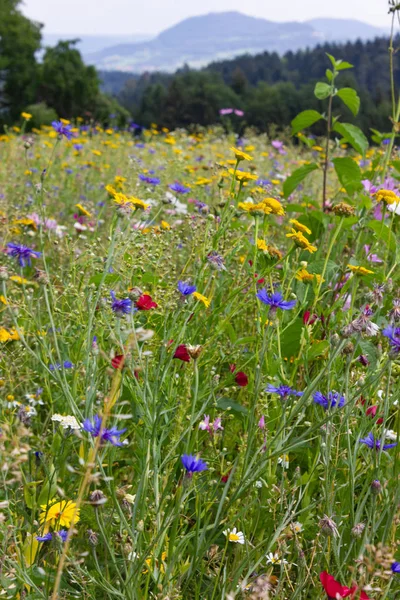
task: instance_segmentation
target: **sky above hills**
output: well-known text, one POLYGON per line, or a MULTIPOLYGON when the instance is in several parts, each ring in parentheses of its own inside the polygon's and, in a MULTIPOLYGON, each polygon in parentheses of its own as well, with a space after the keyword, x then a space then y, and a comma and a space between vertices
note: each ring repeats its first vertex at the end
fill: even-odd
POLYGON ((122 34, 155 34, 188 17, 213 12, 237 10, 252 16, 259 17, 274 21, 303 21, 318 17, 329 17, 361 20, 376 26, 389 27, 388 4, 386 0, 320 0, 285 0, 281 3, 274 0, 231 0, 204 0, 200 3, 196 0, 110 0, 28 0, 24 0, 23 11, 27 16, 44 24, 46 32, 65 34, 122 34))

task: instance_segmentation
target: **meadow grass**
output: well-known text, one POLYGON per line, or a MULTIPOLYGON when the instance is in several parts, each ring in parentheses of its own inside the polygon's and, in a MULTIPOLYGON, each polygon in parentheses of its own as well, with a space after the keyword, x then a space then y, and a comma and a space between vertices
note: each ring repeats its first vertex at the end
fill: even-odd
POLYGON ((76 123, 64 133, 48 127, 30 134, 11 130, 0 138, 0 188, 2 228, 1 285, 1 375, 0 598, 171 599, 191 600, 364 598, 394 600, 400 596, 398 537, 399 509, 399 386, 400 310, 398 260, 398 164, 391 162, 386 145, 373 147, 364 158, 332 141, 331 156, 352 158, 366 183, 350 187, 338 182, 328 163, 326 206, 321 210, 324 150, 318 145, 281 145, 250 131, 240 140, 218 128, 194 134, 150 129, 138 138, 127 132, 76 123), (284 194, 282 184, 295 169, 312 161, 319 166, 292 194, 284 194))

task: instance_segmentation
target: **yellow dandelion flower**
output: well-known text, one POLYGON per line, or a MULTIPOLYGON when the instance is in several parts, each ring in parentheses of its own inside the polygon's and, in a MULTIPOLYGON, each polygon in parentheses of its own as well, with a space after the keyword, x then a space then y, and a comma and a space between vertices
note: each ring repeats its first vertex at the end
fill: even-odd
POLYGON ((347 266, 352 272, 356 274, 363 275, 373 274, 375 272, 373 271, 365 268, 365 267, 353 265, 348 264, 347 266))
POLYGON ((379 190, 374 194, 377 201, 378 202, 383 201, 387 204, 391 204, 400 202, 400 197, 397 196, 393 191, 385 189, 380 189, 382 190, 379 190))
POLYGON ((203 303, 206 307, 207 308, 210 306, 211 302, 212 301, 205 296, 198 292, 194 292, 193 295, 194 298, 199 301, 203 303))
POLYGON ((243 160, 250 161, 254 159, 248 154, 234 147, 231 147, 230 149, 235 155, 236 159, 238 162, 243 160))
POLYGON ((267 249, 268 247, 265 241, 261 239, 257 239, 257 248, 262 251, 265 252, 267 252, 267 249))
POLYGON ((299 270, 296 275, 295 277, 296 279, 305 283, 310 283, 314 281, 315 281, 319 284, 321 283, 321 279, 323 281, 320 274, 314 274, 310 273, 304 268, 300 270, 299 270))
POLYGON ((80 509, 77 509, 76 503, 72 501, 64 501, 58 502, 49 507, 45 505, 41 506, 43 512, 40 514, 39 519, 41 524, 45 524, 46 527, 61 528, 63 527, 70 528, 72 520, 74 520, 74 524, 78 522, 80 517, 79 518, 80 509))
POLYGON ((290 219, 290 221, 289 221, 293 226, 294 229, 303 233, 310 235, 312 232, 310 229, 295 219, 290 219))
POLYGON ((311 245, 309 241, 300 231, 295 231, 293 228, 291 233, 286 234, 286 237, 291 238, 292 238, 294 242, 297 246, 310 252, 311 253, 315 253, 313 252, 317 251, 317 247, 311 245))
POLYGON ((266 198, 262 200, 262 204, 266 206, 271 209, 272 214, 281 215, 285 215, 285 211, 281 203, 277 200, 273 198, 266 198))
POLYGON ((171 228, 170 224, 164 220, 162 220, 161 223, 161 228, 165 230, 170 230, 171 228))

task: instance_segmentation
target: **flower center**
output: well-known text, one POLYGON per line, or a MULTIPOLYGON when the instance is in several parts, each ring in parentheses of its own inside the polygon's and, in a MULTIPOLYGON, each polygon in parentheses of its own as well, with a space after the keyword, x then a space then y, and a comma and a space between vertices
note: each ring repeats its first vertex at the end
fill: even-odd
POLYGON ((229 535, 229 541, 231 541, 235 542, 239 540, 239 536, 237 534, 231 533, 229 535))

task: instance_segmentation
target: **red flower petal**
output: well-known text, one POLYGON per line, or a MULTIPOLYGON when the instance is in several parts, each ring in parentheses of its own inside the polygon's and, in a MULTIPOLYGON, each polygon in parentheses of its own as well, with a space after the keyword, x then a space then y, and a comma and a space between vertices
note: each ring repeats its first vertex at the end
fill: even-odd
POLYGON ((240 371, 236 374, 235 379, 236 383, 241 387, 246 387, 248 384, 248 378, 246 374, 244 372, 240 371))
POLYGON ((116 355, 111 361, 112 367, 115 369, 122 369, 123 366, 125 361, 125 356, 123 355, 116 355))
POLYGON ((320 573, 320 579, 323 586, 327 594, 329 599, 337 599, 337 593, 340 597, 345 598, 354 593, 357 589, 356 587, 350 588, 343 586, 335 580, 333 576, 324 571, 320 573))
POLYGON ((373 417, 375 417, 377 412, 377 405, 373 405, 373 406, 368 407, 366 411, 366 415, 373 417))
POLYGON ((182 344, 177 347, 173 356, 173 357, 185 362, 190 362, 190 356, 185 344, 182 344))
POLYGON ((153 308, 157 308, 158 305, 152 299, 150 295, 146 294, 142 294, 136 302, 136 307, 140 310, 149 310, 153 308))

